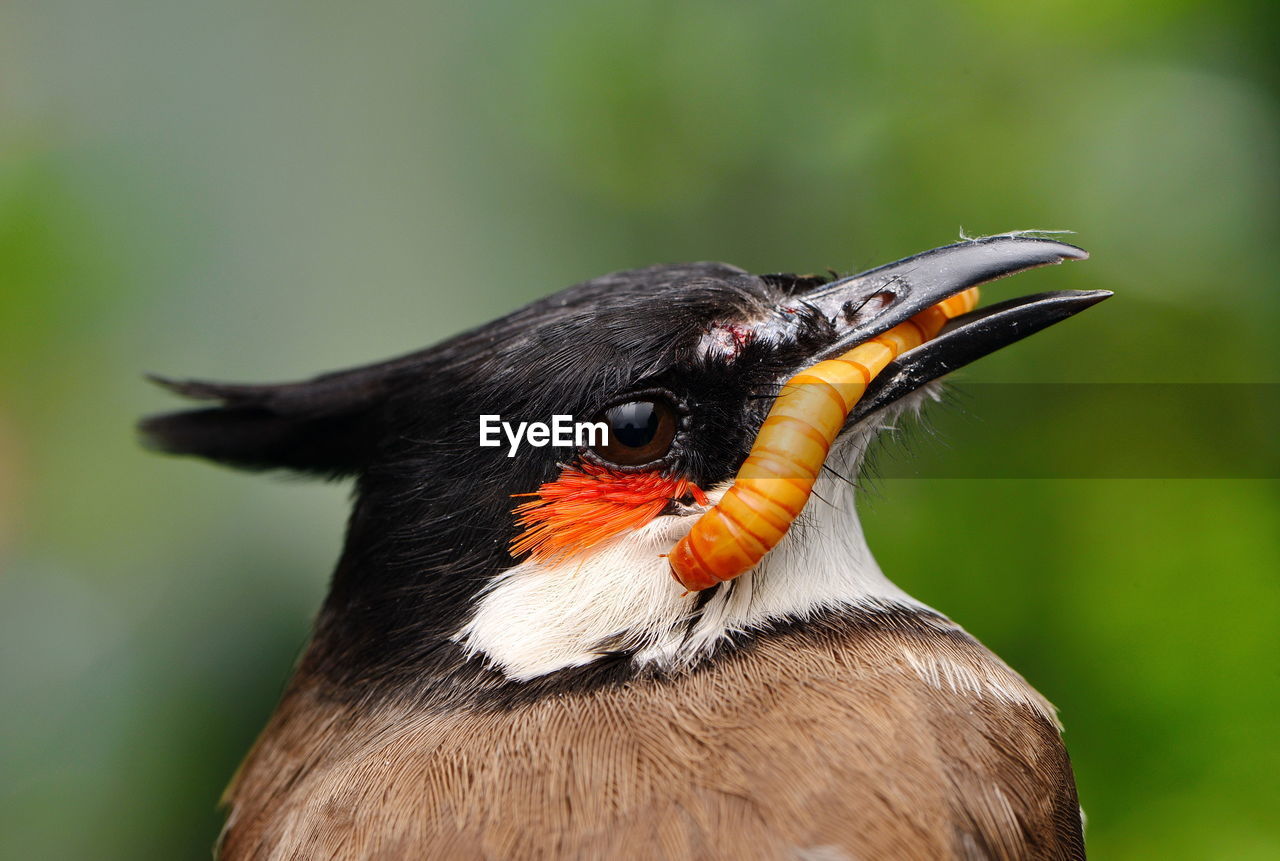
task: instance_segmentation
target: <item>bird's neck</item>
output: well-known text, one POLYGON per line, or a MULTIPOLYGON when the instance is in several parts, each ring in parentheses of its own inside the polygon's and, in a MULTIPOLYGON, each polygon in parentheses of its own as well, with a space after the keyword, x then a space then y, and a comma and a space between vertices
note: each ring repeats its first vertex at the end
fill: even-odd
POLYGON ((664 516, 595 550, 591 555, 553 563, 527 561, 504 572, 479 600, 475 612, 453 636, 472 658, 481 659, 510 679, 525 681, 626 653, 635 668, 688 668, 709 657, 736 635, 811 617, 829 610, 923 607, 885 577, 868 548, 857 515, 852 481, 866 445, 866 437, 851 437, 830 459, 803 514, 784 540, 752 571, 706 594, 685 594, 672 582, 664 554, 691 528, 693 517, 664 516))

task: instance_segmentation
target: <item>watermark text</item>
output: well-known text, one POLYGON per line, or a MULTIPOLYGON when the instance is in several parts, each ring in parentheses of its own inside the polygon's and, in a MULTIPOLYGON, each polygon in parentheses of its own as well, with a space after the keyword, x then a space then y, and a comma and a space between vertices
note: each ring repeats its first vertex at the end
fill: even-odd
POLYGON ((479 443, 481 447, 499 447, 506 444, 508 448, 507 457, 514 457, 521 443, 536 447, 552 446, 559 447, 591 447, 608 445, 608 425, 603 422, 575 422, 571 415, 552 415, 550 423, 538 422, 524 422, 514 423, 503 421, 500 415, 479 415, 479 443))

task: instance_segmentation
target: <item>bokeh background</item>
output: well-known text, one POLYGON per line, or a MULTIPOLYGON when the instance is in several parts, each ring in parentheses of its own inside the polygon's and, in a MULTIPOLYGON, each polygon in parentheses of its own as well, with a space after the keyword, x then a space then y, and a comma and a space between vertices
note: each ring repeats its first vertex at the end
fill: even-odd
MULTIPOLYGON (((586 276, 659 261, 720 258, 760 271, 855 270, 970 235, 1024 228, 1073 228, 1092 261, 1023 276, 991 296, 1069 287, 1115 289, 1113 301, 964 372, 970 382, 1279 383, 1280 79, 1276 4, 1193 0, 822 3, 331 2, 9 0, 0 7, 0 855, 4 858, 206 858, 219 825, 216 798, 271 708, 306 634, 339 546, 347 488, 259 478, 142 453, 131 430, 136 416, 178 406, 139 378, 142 371, 249 381, 288 379, 413 350, 586 276)), ((1149 478, 913 478, 902 468, 872 484, 863 509, 882 566, 911 592, 952 615, 1023 672, 1062 709, 1096 858, 1280 858, 1280 539, 1280 484, 1268 468, 1246 478, 1181 478, 1177 463, 1149 478)), ((1027 412, 999 426, 1010 447, 1095 433, 1108 416, 1027 412)), ((1248 405, 1141 432, 1210 459, 1248 405)), ((968 447, 951 443, 946 460, 964 464, 968 447)))

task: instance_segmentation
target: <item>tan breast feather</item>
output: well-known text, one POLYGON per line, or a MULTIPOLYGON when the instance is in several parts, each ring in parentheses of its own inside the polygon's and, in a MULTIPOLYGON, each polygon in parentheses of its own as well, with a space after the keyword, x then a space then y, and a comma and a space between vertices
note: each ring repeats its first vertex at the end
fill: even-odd
POLYGON ((800 859, 1083 858, 1081 828, 1073 777, 1051 708, 1024 680, 950 622, 929 616, 912 625, 778 632, 680 676, 549 696, 505 710, 433 708, 389 699, 376 707, 327 700, 304 677, 296 681, 226 795, 230 811, 220 850, 225 859, 800 859))

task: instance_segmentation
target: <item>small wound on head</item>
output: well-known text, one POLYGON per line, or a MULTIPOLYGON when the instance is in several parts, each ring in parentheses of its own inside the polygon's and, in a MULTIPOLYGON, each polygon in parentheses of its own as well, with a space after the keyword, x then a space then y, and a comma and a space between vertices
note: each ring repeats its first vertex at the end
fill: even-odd
POLYGON ((711 325, 704 336, 702 344, 703 351, 730 357, 735 357, 741 352, 743 348, 755 338, 755 332, 753 328, 747 325, 736 323, 719 322, 711 325))

